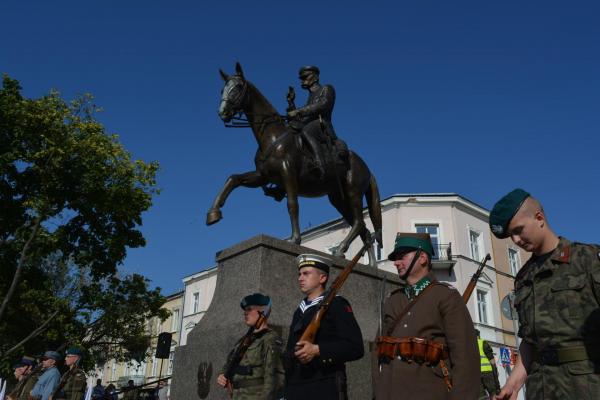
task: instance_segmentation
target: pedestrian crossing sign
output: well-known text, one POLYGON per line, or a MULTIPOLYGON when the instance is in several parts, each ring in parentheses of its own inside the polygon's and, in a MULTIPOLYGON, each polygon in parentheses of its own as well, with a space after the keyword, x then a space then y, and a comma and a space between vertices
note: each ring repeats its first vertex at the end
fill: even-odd
POLYGON ((511 349, 507 347, 500 347, 500 362, 502 366, 510 366, 511 364, 511 349))

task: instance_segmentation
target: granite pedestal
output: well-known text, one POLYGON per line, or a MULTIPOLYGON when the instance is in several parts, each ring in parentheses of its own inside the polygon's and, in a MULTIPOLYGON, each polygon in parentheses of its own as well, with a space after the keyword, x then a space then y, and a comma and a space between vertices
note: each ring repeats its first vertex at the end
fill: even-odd
MULTIPOLYGON (((297 267, 295 261, 296 256, 303 253, 317 253, 328 257, 333 261, 330 283, 350 261, 267 236, 260 235, 217 253, 218 272, 216 287, 213 299, 204 317, 188 335, 187 344, 176 349, 172 376, 171 399, 178 400, 212 399, 219 400, 228 398, 225 390, 216 384, 216 377, 233 345, 246 331, 239 304, 242 297, 255 292, 260 292, 271 295, 273 306, 268 324, 286 339, 292 315, 303 297, 297 285, 297 267)), ((360 360, 347 364, 349 399, 354 400, 371 399, 371 362, 369 352, 370 343, 375 338, 379 323, 381 281, 386 277, 385 294, 397 288, 398 280, 395 275, 358 263, 346 282, 340 294, 349 300, 362 331, 365 347, 365 356, 360 360)))

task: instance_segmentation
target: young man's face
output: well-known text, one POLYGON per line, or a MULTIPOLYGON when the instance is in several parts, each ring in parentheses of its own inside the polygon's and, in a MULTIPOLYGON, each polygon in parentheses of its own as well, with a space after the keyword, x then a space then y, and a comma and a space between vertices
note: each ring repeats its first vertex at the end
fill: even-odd
POLYGON ((304 295, 308 295, 316 290, 320 290, 327 279, 327 275, 319 269, 312 267, 304 267, 299 270, 298 281, 300 289, 304 295))
POLYGON ((259 312, 262 311, 263 307, 261 306, 251 305, 253 306, 248 306, 244 309, 243 314, 244 312, 244 321, 247 326, 255 326, 258 320, 260 315, 259 312))
POLYGON ((512 241, 524 250, 528 252, 535 252, 538 247, 540 246, 543 233, 542 228, 544 221, 544 215, 539 211, 532 215, 531 214, 520 210, 513 218, 509 224, 508 228, 508 232, 512 241))
MULTIPOLYGON (((403 278, 410 266, 416 253, 416 250, 414 250, 397 257, 394 264, 398 272, 399 277, 403 278)), ((427 273, 427 269, 422 265, 426 260, 426 253, 421 252, 419 259, 415 263, 413 268, 409 276, 404 279, 411 277, 419 277, 427 273), (422 260, 422 257, 425 257, 425 260, 422 260)))
POLYGON ((48 358, 46 358, 42 360, 42 365, 44 369, 50 368, 56 364, 56 362, 54 359, 48 358))
POLYGON ((67 355, 65 358, 65 364, 66 366, 70 366, 76 363, 79 358, 79 356, 75 355, 67 355))

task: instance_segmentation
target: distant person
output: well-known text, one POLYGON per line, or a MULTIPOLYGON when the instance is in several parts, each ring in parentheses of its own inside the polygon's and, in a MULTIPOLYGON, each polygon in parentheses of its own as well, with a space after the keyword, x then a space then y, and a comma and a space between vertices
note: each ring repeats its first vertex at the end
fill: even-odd
POLYGON ((96 384, 93 388, 92 390, 92 394, 91 396, 92 400, 104 400, 104 399, 106 395, 106 391, 102 384, 102 379, 97 379, 96 384))
POLYGON ((480 335, 480 331, 476 329, 477 340, 480 357, 481 382, 479 400, 487 400, 500 392, 500 385, 498 377, 497 367, 495 361, 493 350, 489 343, 485 340, 481 339, 480 335))
POLYGON ((134 380, 129 380, 126 388, 124 388, 125 392, 124 393, 123 400, 138 400, 139 395, 139 391, 134 384, 134 380))

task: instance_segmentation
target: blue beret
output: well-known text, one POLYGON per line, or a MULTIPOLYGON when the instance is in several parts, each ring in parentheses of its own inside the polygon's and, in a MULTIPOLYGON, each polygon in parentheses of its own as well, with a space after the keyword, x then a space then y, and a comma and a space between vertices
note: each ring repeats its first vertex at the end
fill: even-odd
POLYGON ((269 305, 270 301, 271 301, 269 296, 259 293, 254 293, 243 298, 240 304, 241 308, 244 309, 249 306, 254 306, 252 305, 261 306, 265 306, 269 305))
POLYGON ((69 347, 66 352, 66 356, 74 355, 82 357, 83 353, 82 349, 78 347, 69 347))
POLYGON ((394 261, 408 252, 420 249, 425 252, 431 257, 433 257, 434 252, 429 233, 416 233, 398 232, 396 238, 393 252, 388 255, 388 260, 394 261))
POLYGON ((510 222, 522 205, 525 200, 531 195, 522 189, 517 188, 512 191, 500 199, 494 206, 489 217, 489 225, 492 232, 496 237, 501 239, 506 238, 509 236, 507 232, 510 222))
POLYGON ((330 260, 324 257, 314 254, 302 254, 297 257, 298 269, 305 267, 313 267, 321 270, 328 274, 330 269, 331 264, 330 260))

